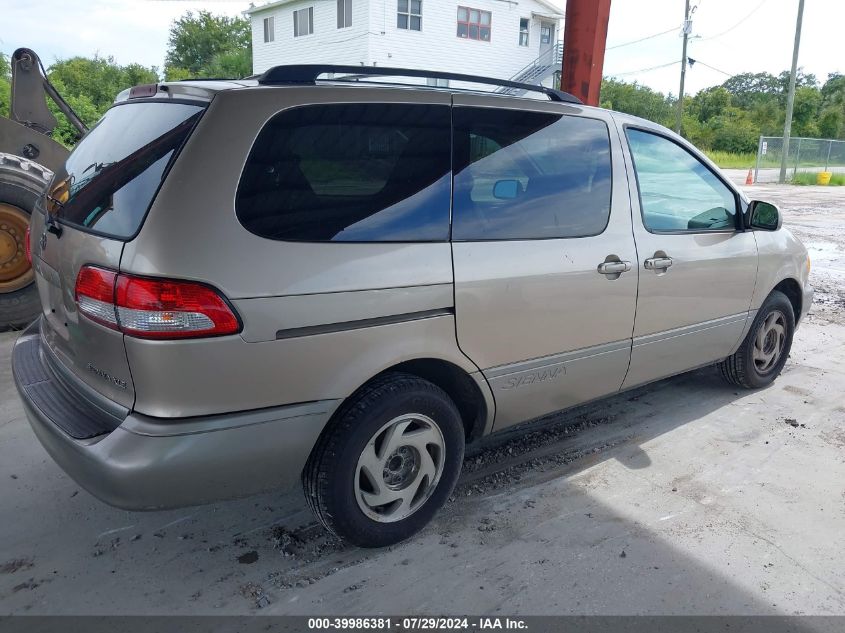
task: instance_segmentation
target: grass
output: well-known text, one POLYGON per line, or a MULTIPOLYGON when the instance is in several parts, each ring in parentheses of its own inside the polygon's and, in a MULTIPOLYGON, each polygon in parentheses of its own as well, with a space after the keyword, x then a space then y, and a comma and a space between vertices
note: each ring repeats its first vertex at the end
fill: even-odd
MULTIPOLYGON (((791 184, 798 185, 817 185, 817 172, 797 172, 791 181, 791 184)), ((845 186, 845 174, 841 173, 834 173, 831 178, 830 185, 833 186, 845 186)))
POLYGON ((704 152, 715 164, 721 168, 748 169, 754 167, 756 162, 756 152, 738 153, 734 153, 722 151, 709 150, 704 152))

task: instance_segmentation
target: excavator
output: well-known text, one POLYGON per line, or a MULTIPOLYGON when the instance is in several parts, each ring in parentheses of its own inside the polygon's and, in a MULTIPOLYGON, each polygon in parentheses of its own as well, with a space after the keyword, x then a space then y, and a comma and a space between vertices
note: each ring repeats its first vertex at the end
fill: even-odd
POLYGON ((49 81, 43 65, 36 52, 22 47, 13 53, 10 60, 12 77, 9 119, 0 115, 0 331, 24 327, 39 314, 40 305, 32 268, 27 252, 29 219, 37 201, 48 185, 53 173, 63 165, 70 150, 50 137, 58 122, 46 104, 48 97, 67 118, 80 137, 87 132, 87 127, 49 81))

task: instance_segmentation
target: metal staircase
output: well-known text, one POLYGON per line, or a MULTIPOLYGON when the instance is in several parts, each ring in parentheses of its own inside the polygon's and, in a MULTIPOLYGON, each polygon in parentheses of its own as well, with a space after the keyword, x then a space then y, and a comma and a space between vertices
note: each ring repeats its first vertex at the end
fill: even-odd
MULTIPOLYGON (((516 82, 534 85, 541 85, 543 81, 561 69, 563 54, 563 42, 558 40, 555 45, 543 53, 536 59, 513 75, 510 80, 516 82)), ((502 87, 495 89, 497 93, 516 96, 521 96, 526 91, 515 88, 502 87)))

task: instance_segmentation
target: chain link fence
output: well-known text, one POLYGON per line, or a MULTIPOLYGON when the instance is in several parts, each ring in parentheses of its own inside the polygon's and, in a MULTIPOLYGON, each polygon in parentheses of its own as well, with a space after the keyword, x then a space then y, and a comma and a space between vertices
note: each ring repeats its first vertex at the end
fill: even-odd
MULTIPOLYGON (((789 144, 787 162, 787 181, 795 178, 796 173, 801 172, 819 173, 823 171, 837 173, 845 173, 845 141, 836 140, 799 137, 791 137, 789 144)), ((778 182, 783 150, 783 138, 761 136, 758 145, 754 182, 778 182)))

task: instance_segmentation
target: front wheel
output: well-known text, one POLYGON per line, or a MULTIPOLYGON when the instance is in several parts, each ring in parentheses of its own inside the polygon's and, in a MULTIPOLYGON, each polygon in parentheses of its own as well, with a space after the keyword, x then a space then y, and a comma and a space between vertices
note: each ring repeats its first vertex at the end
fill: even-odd
POLYGON ((407 539, 425 526, 449 497, 457 481, 464 455, 464 429, 457 409, 447 394, 434 384, 410 374, 390 373, 365 386, 345 403, 323 434, 312 452, 303 474, 303 484, 306 497, 318 520, 330 531, 344 540, 362 547, 383 547, 407 539))
POLYGON ((795 316, 792 304, 786 296, 779 291, 773 291, 760 308, 745 339, 736 352, 718 365, 724 379, 732 384, 750 389, 764 387, 772 383, 781 372, 789 355, 795 328, 795 316))

